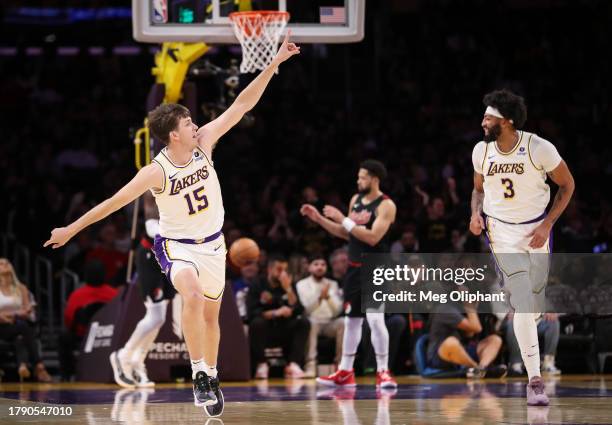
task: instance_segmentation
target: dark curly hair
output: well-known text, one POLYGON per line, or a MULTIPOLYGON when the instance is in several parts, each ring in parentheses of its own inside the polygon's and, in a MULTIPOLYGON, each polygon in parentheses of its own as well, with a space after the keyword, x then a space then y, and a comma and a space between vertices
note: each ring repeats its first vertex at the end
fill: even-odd
POLYGON ((387 172, 386 168, 383 163, 377 160, 371 159, 367 159, 361 163, 359 168, 365 169, 371 176, 378 177, 381 182, 386 178, 387 172))
POLYGON ((512 120, 515 128, 520 129, 522 128, 527 118, 527 109, 524 98, 506 89, 496 90, 485 95, 483 99, 484 105, 493 107, 499 110, 502 115, 507 119, 512 120))

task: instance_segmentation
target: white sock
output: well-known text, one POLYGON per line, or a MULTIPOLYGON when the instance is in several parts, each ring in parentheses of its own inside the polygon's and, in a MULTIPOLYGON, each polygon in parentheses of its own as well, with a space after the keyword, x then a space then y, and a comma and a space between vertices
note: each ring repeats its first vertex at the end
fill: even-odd
POLYGON ((388 330, 385 323, 383 313, 366 313, 366 317, 371 331, 371 341, 376 356, 377 366, 377 371, 379 372, 388 370, 388 361, 389 339, 388 330))
POLYGON ((141 364, 145 362, 147 356, 151 346, 157 337, 160 329, 155 329, 149 333, 148 337, 142 342, 142 346, 135 350, 132 356, 132 364, 141 364))
POLYGON ((345 328, 343 338, 343 353, 339 368, 341 370, 352 370, 356 353, 362 334, 362 328, 363 318, 356 318, 345 316, 344 323, 345 328))
MULTIPOLYGON (((515 310, 513 321, 513 326, 515 334, 529 379, 535 376, 540 376, 540 358, 536 319, 540 315, 535 313, 535 301, 532 289, 532 285, 529 274, 525 271, 520 271, 504 277, 504 285, 510 296, 510 303, 515 310)), ((512 258, 518 261, 522 257, 512 258)), ((517 254, 507 254, 514 257, 517 254)))
POLYGON ((192 374, 192 379, 195 379, 197 372, 204 372, 206 373, 208 368, 203 358, 195 360, 191 360, 192 374))
POLYGON ((216 366, 207 366, 205 373, 210 377, 217 377, 218 373, 216 366))
POLYGON ((542 363, 543 367, 554 367, 555 365, 555 356, 553 355, 544 355, 544 358, 542 363))
MULTIPOLYGON (((134 353, 134 350, 132 350, 128 349, 127 344, 117 352, 117 356, 119 360, 119 362, 123 365, 127 364, 131 364, 131 359, 134 353)), ((132 339, 132 337, 129 338, 132 339)))
POLYGON ((158 303, 145 302, 146 311, 145 315, 138 323, 132 334, 126 343, 123 349, 120 350, 118 354, 121 362, 132 362, 135 355, 142 356, 140 350, 148 347, 152 334, 155 333, 155 338, 159 331, 165 320, 168 301, 166 300, 158 303))
POLYGON ((515 335, 520 348, 523 361, 529 379, 535 376, 540 376, 540 360, 539 345, 537 331, 537 327, 532 313, 515 313, 514 315, 513 324, 515 335))

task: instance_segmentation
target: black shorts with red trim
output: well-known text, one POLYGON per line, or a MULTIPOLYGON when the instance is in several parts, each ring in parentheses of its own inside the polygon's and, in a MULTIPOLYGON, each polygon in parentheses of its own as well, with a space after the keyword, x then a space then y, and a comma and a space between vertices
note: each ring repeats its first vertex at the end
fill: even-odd
POLYGON ((135 257, 137 277, 137 281, 143 301, 146 301, 148 296, 154 302, 159 302, 166 299, 170 300, 174 298, 176 291, 173 286, 162 272, 154 254, 151 249, 144 246, 148 240, 144 240, 137 248, 135 257))

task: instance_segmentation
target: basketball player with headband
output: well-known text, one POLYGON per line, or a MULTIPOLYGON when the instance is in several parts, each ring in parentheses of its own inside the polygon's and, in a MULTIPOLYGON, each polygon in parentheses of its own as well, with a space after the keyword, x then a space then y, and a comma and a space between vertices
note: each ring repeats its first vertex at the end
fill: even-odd
POLYGON ((540 372, 540 356, 536 322, 544 311, 544 291, 547 280, 550 248, 549 244, 552 227, 568 205, 574 190, 574 180, 566 164, 553 144, 535 134, 521 130, 527 118, 527 112, 523 98, 507 90, 498 90, 486 95, 483 100, 486 107, 482 124, 485 138, 474 147, 472 157, 474 172, 474 188, 472 193, 470 229, 473 234, 480 235, 484 229, 498 268, 502 272, 504 289, 515 312, 513 326, 528 376, 527 401, 528 405, 549 405, 540 372), (546 182, 547 176, 559 186, 549 211, 545 212, 550 199, 550 187, 546 182))

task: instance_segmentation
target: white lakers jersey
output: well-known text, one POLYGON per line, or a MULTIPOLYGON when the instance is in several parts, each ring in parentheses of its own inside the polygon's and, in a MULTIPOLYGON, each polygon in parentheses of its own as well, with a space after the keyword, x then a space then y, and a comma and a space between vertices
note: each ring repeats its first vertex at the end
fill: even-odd
POLYGON ((556 149, 551 143, 532 133, 519 131, 519 141, 511 151, 506 153, 500 151, 496 142, 480 142, 475 146, 472 156, 473 165, 476 172, 484 176, 484 200, 483 211, 487 215, 509 223, 521 223, 532 220, 543 214, 550 199, 550 188, 546 181, 546 173, 551 171, 559 165, 561 158, 556 149))
POLYGON ((164 174, 164 184, 160 191, 152 190, 159 210, 160 236, 171 239, 201 239, 220 231, 223 225, 224 217, 224 210, 219 180, 212 163, 203 151, 199 147, 194 150, 191 160, 187 164, 180 166, 175 164, 171 161, 165 148, 152 160, 162 167, 164 174))

